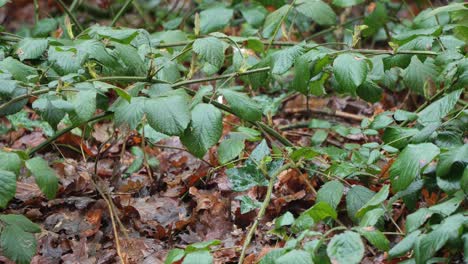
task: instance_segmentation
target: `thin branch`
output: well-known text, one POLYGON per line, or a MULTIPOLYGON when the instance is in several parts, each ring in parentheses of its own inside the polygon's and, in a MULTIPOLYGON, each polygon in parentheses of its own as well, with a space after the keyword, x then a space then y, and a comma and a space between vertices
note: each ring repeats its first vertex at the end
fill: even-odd
POLYGON ((134 0, 127 0, 120 10, 119 10, 117 14, 112 21, 110 25, 112 27, 114 27, 116 23, 120 18, 128 7, 133 1, 134 0))
POLYGON ((43 89, 24 94, 13 98, 10 100, 0 105, 0 111, 1 111, 5 108, 15 103, 23 100, 29 98, 29 97, 43 94, 48 92, 51 90, 48 88, 44 89, 43 89))
POLYGON ((265 198, 261 206, 256 218, 249 231, 245 239, 242 249, 240 257, 238 263, 242 264, 246 254, 246 251, 254 235, 260 221, 264 215, 268 206, 270 202, 273 189, 275 181, 278 175, 285 170, 286 170, 292 167, 291 164, 288 164, 284 165, 276 171, 273 175, 269 176, 270 175, 265 175, 265 177, 269 177, 269 184, 267 188, 267 192, 265 196, 265 198))
POLYGON ((80 33, 84 30, 83 28, 77 19, 72 13, 68 7, 64 4, 62 0, 56 0, 57 3, 63 8, 65 12, 70 18, 77 27, 80 33))

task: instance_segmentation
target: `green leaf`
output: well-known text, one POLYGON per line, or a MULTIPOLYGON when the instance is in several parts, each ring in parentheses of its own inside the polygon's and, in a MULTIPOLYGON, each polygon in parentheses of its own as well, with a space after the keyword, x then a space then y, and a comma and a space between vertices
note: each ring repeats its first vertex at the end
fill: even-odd
POLYGON ((237 192, 245 191, 255 186, 268 186, 268 181, 262 173, 257 169, 255 165, 250 164, 244 167, 236 168, 232 168, 225 171, 232 185, 232 189, 237 192))
POLYGON ((433 214, 433 213, 430 209, 426 208, 421 208, 416 211, 415 212, 408 215, 406 221, 405 225, 407 233, 411 233, 415 231, 429 219, 433 214))
POLYGON ((360 262, 364 255, 364 245, 360 237, 357 233, 351 231, 347 231, 343 233, 334 236, 331 240, 327 247, 327 255, 329 256, 332 263, 341 264, 349 264, 360 263, 360 262))
POLYGON ((262 114, 262 110, 258 103, 257 103, 245 94, 241 93, 228 89, 223 89, 218 91, 224 96, 226 100, 232 108, 233 112, 241 118, 247 121, 252 121, 252 122, 261 120, 262 114))
POLYGON ((435 77, 439 75, 438 74, 434 64, 428 59, 423 63, 419 59, 417 56, 413 56, 410 63, 407 68, 403 72, 403 80, 406 86, 413 91, 421 95, 426 95, 426 89, 427 85, 430 80, 435 81, 435 77))
POLYGON ((182 135, 189 124, 191 117, 189 107, 190 102, 184 95, 178 94, 172 94, 172 95, 154 98, 146 100, 144 106, 144 111, 148 120, 148 124, 157 131, 169 135, 182 135))
POLYGON ((56 30, 58 26, 58 21, 53 18, 49 18, 45 19, 42 19, 37 22, 34 26, 31 33, 35 37, 48 37, 50 32, 56 30))
POLYGON ((380 191, 376 194, 360 208, 356 214, 356 217, 361 218, 369 209, 373 209, 374 207, 379 206, 386 200, 389 194, 389 185, 385 185, 379 190, 380 191))
POLYGON ((317 193, 317 195, 316 202, 320 202, 322 201, 328 203, 332 208, 336 209, 341 200, 342 196, 343 196, 344 186, 341 182, 337 181, 329 181, 323 185, 317 193))
POLYGON ((193 51, 199 55, 200 59, 204 60, 217 69, 221 68, 224 62, 224 49, 222 41, 214 37, 208 37, 195 40, 193 44, 193 51))
POLYGON ((16 53, 21 61, 29 59, 36 59, 42 56, 43 53, 47 50, 48 44, 48 40, 46 39, 41 39, 23 38, 18 44, 18 46, 16 50, 16 53))
POLYGON ((297 231, 301 231, 306 230, 310 228, 315 224, 328 217, 336 219, 337 215, 336 211, 326 202, 320 201, 310 208, 302 213, 296 220, 293 225, 293 229, 297 231))
POLYGON ((263 26, 262 36, 265 38, 276 37, 272 35, 274 34, 276 28, 280 26, 280 24, 285 16, 287 15, 290 7, 290 5, 285 5, 271 13, 266 17, 265 22, 263 26))
POLYGON ((202 158, 208 150, 211 147, 217 143, 221 137, 223 128, 222 121, 222 115, 221 111, 212 105, 202 103, 204 104, 199 104, 194 107, 191 112, 191 123, 180 138, 182 142, 192 154, 193 154, 197 157, 202 158))
POLYGON ((187 254, 184 259, 182 263, 183 264, 212 264, 213 262, 213 258, 208 250, 198 250, 200 251, 195 251, 187 254))
POLYGON ((398 157, 392 165, 390 169, 390 175, 391 179, 392 187, 396 192, 401 191, 407 188, 415 179, 419 177, 422 169, 428 164, 438 155, 440 151, 438 147, 431 143, 424 143, 420 144, 411 144, 406 147, 398 157))
POLYGON ((400 149, 402 149, 408 145, 410 138, 415 135, 419 132, 419 130, 414 128, 406 128, 398 126, 391 126, 386 128, 382 137, 383 142, 390 145, 391 146, 400 149))
POLYGON ((326 3, 320 0, 300 0, 295 3, 299 6, 295 7, 298 12, 310 18, 318 24, 321 25, 334 25, 336 22, 336 15, 331 7, 326 3))
POLYGON ((419 116, 415 113, 406 111, 405 110, 397 109, 394 114, 394 116, 393 116, 396 121, 413 121, 417 119, 418 117, 419 116))
POLYGON ((368 26, 368 28, 367 28, 362 31, 362 35, 365 37, 371 36, 377 34, 379 30, 383 27, 388 20, 387 11, 388 13, 385 3, 381 2, 376 2, 375 10, 364 18, 364 25, 368 26))
POLYGON ((96 91, 92 90, 82 90, 74 95, 72 98, 72 102, 74 106, 74 112, 77 115, 79 122, 84 122, 93 117, 94 114, 96 110, 96 91))
POLYGON ((0 170, 3 170, 12 172, 17 175, 19 175, 22 163, 20 158, 16 153, 6 152, 0 151, 0 160, 2 161, 0 164, 0 170))
POLYGON ((208 240, 210 241, 206 241, 194 243, 191 244, 186 247, 186 252, 189 252, 201 250, 209 250, 211 246, 221 245, 221 241, 219 240, 208 240))
POLYGON ((455 212, 464 200, 464 196, 461 190, 454 195, 454 197, 444 202, 434 205, 429 208, 432 212, 437 213, 444 216, 448 216, 455 212))
POLYGON ((416 242, 414 248, 415 258, 417 263, 425 263, 429 259, 439 250, 444 246, 449 239, 459 238, 460 230, 465 222, 468 220, 468 217, 464 216, 461 214, 457 214, 447 218, 431 232, 425 235, 421 236, 416 242))
POLYGON ((13 57, 8 57, 1 61, 0 62, 0 69, 4 70, 3 69, 8 71, 13 77, 16 80, 28 83, 29 82, 30 82, 28 77, 30 76, 37 75, 37 70, 34 68, 30 66, 24 64, 17 60, 12 58, 13 57))
POLYGON ((341 7, 348 7, 360 4, 364 2, 364 0, 333 0, 332 4, 341 7))
POLYGON ((418 114, 419 118, 418 117, 418 122, 422 125, 426 126, 433 123, 439 123, 441 119, 445 117, 455 106, 463 90, 464 89, 459 89, 448 94, 442 98, 434 102, 427 107, 418 114))
POLYGON ((11 1, 9 0, 0 0, 0 7, 2 7, 11 1))
POLYGON ((390 243, 389 241, 382 232, 373 228, 357 228, 357 231, 363 236, 374 246, 378 249, 384 251, 388 251, 390 248, 390 243))
POLYGON ((378 222, 379 219, 385 214, 385 210, 381 208, 376 208, 366 212, 360 221, 359 224, 360 227, 364 227, 375 226, 378 222))
POLYGON ((293 214, 288 211, 282 215, 275 220, 275 228, 278 229, 284 226, 288 226, 293 224, 295 219, 294 218, 293 214))
POLYGON ((468 143, 461 146, 450 150, 446 152, 441 154, 439 158, 439 162, 437 166, 436 175, 443 178, 456 178, 460 176, 463 172, 465 168, 468 163, 468 143))
POLYGON ((336 80, 343 90, 352 93, 356 91, 357 87, 364 83, 366 79, 368 68, 367 64, 364 58, 357 54, 341 54, 334 60, 333 65, 333 72, 336 80))
POLYGON ((241 7, 240 11, 242 15, 247 22, 249 24, 255 27, 257 27, 261 26, 268 12, 262 5, 256 4, 251 3, 248 7, 241 7))
POLYGON ((232 137, 224 140, 221 142, 217 150, 218 154, 218 159, 221 164, 224 164, 232 160, 240 155, 245 146, 243 138, 236 137, 232 137))
POLYGON ((127 45, 121 44, 117 42, 113 42, 113 44, 118 54, 118 57, 122 60, 126 67, 125 68, 128 72, 128 74, 133 74, 139 76, 145 76, 147 72, 146 65, 138 53, 137 49, 129 45, 127 45))
POLYGON ((309 160, 307 159, 311 159, 319 155, 319 152, 313 148, 309 147, 301 147, 294 149, 291 153, 289 157, 294 161, 296 162, 302 159, 309 160))
POLYGON ((402 256, 412 249, 421 232, 420 230, 417 230, 409 234, 389 251, 389 256, 392 258, 402 256))
POLYGON ((37 184, 44 195, 49 199, 55 198, 58 187, 58 179, 54 170, 50 168, 46 161, 38 156, 34 158, 30 159, 25 162, 26 167, 35 178, 37 184))
POLYGON ((348 215, 353 221, 357 221, 356 214, 360 208, 365 205, 367 201, 371 199, 375 194, 374 192, 361 185, 356 185, 351 188, 348 192, 346 196, 346 204, 348 215))
POLYGON ((250 196, 242 195, 244 196, 236 197, 237 198, 235 199, 240 201, 240 210, 241 214, 245 214, 258 208, 260 208, 261 204, 260 202, 256 200, 249 197, 250 196))
POLYGON ((297 45, 296 45, 291 47, 283 49, 274 53, 272 60, 272 73, 275 74, 283 74, 292 67, 296 58, 303 54, 304 50, 303 46, 297 45))
POLYGON ((358 96, 368 102, 374 103, 379 102, 382 97, 383 90, 375 83, 371 81, 367 80, 361 85, 357 87, 356 92, 358 96))
POLYGON ((309 252, 302 250, 292 250, 287 253, 281 256, 275 260, 275 264, 288 264, 292 263, 297 264, 313 264, 312 257, 309 252))
POLYGON ((328 132, 324 130, 320 129, 318 131, 317 129, 311 138, 311 141, 312 145, 317 146, 321 145, 327 138, 328 136, 328 132))
POLYGON ((15 196, 16 190, 16 176, 13 172, 0 169, 0 206, 1 208, 5 208, 10 200, 15 196))
POLYGON ((294 78, 292 83, 292 87, 294 90, 299 92, 305 95, 309 95, 309 90, 308 86, 310 79, 310 66, 308 60, 303 55, 296 60, 295 65, 294 72, 295 70, 294 78))
POLYGON ((384 113, 377 115, 373 121, 372 122, 370 126, 371 129, 375 129, 376 130, 388 127, 388 126, 394 122, 393 118, 388 115, 388 113, 384 112, 384 113))
POLYGON ((8 225, 15 225, 21 228, 23 231, 33 233, 37 233, 41 232, 41 230, 40 226, 34 223, 24 216, 22 215, 11 214, 7 214, 5 215, 0 215, 0 221, 1 221, 8 225))
POLYGON ((170 250, 166 257, 164 264, 171 264, 180 260, 184 257, 185 253, 184 250, 177 248, 170 250))
POLYGON ((61 120, 65 117, 66 113, 74 110, 74 106, 69 102, 64 100, 60 97, 53 95, 48 94, 48 95, 43 96, 38 99, 32 104, 33 108, 38 110, 40 113, 42 118, 50 124, 52 128, 56 129, 61 120))
POLYGON ((32 258, 36 253, 37 243, 34 235, 28 232, 23 231, 19 226, 15 225, 6 225, 3 229, 0 236, 0 245, 2 249, 2 253, 11 260, 19 264, 29 264, 32 258))
POLYGON ((228 9, 222 6, 216 6, 211 8, 206 9, 200 12, 200 30, 202 34, 207 34, 215 31, 220 30, 227 26, 229 22, 233 15, 233 9, 228 9))
POLYGON ((112 109, 114 112, 114 121, 117 126, 127 125, 131 130, 135 129, 141 121, 144 114, 144 107, 146 98, 142 97, 133 97, 130 102, 130 103, 125 100, 120 100, 113 105, 112 109))

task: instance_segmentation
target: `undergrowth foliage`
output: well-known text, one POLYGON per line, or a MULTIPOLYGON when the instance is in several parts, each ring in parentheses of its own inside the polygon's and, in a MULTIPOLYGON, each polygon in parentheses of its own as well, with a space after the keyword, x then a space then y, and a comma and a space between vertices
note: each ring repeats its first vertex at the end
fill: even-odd
MULTIPOLYGON (((177 136, 189 152, 201 159, 216 144, 219 163, 230 168, 226 171, 234 191, 241 192, 257 186, 267 186, 267 193, 263 202, 239 194, 242 213, 258 210, 258 216, 246 235, 239 262, 243 261, 250 243, 269 203, 277 176, 287 169, 298 169, 323 182, 317 192, 315 205, 298 215, 287 212, 275 219, 271 232, 277 239, 286 241, 283 247, 270 250, 259 263, 360 263, 369 244, 375 250, 387 252, 389 259, 404 257, 408 263, 449 262, 468 250, 467 219, 464 204, 468 190, 467 104, 463 99, 468 82, 468 62, 466 55, 468 8, 462 2, 423 11, 412 20, 399 23, 389 16, 402 6, 388 1, 377 1, 375 8, 362 19, 337 22, 339 13, 365 1, 333 0, 330 5, 326 1, 298 0, 277 7, 269 13, 261 1, 228 5, 203 3, 193 20, 193 31, 176 30, 186 21, 179 17, 168 17, 163 30, 150 33, 146 30, 98 25, 82 28, 73 16, 41 19, 22 36, 0 32, 0 117, 6 117, 13 126, 40 127, 49 138, 38 146, 24 150, 6 148, 0 151, 0 207, 4 209, 15 195, 17 178, 32 175, 46 199, 54 199, 60 186, 56 173, 38 153, 63 134, 71 131, 85 137, 92 123, 105 119, 111 120, 116 126, 138 131, 151 143, 170 136, 177 136), (399 109, 383 112, 370 119, 365 117, 360 127, 350 127, 323 120, 314 120, 307 125, 315 130, 311 146, 296 146, 273 128, 270 121, 279 111, 282 99, 296 93, 306 96, 351 95, 372 103, 380 101, 384 90, 394 92, 407 91, 425 98, 425 102, 414 112, 399 109), (328 43, 319 43, 306 39, 295 42, 278 41, 290 27, 306 32, 311 22, 322 28, 328 43), (342 136, 360 134, 380 137, 378 141, 361 144, 346 144, 341 148, 322 144, 331 130, 342 136), (400 228, 393 220, 394 204, 402 202, 411 211, 400 228), (434 206, 418 207, 422 189, 437 193, 442 197, 434 206), (223 139, 223 117, 234 114, 240 121, 240 126, 223 139), (239 18, 242 22, 242 36, 232 36, 219 32, 239 18), (391 49, 362 49, 362 42, 368 39, 387 43, 391 49), (246 161, 241 160, 247 142, 259 142, 246 161), (41 119, 28 122, 25 108, 31 108, 41 119), (315 231, 320 222, 330 227, 326 233, 315 231), (397 232, 386 232, 386 223, 394 223, 397 232), (61 38, 50 37, 57 28, 64 30, 61 38), (386 236, 401 236, 398 243, 391 243, 386 236), (342 218, 351 219, 352 226, 342 224, 342 218), (358 180, 362 184, 349 184, 348 179, 358 180), (449 254, 439 254, 444 247, 449 254), (329 33, 340 27, 340 33, 329 33), (263 90, 263 95, 251 96, 263 90), (381 167, 384 160, 389 166, 381 167)), ((1 228, 0 245, 3 254, 18 263, 28 263, 36 252, 35 234, 42 229, 21 215, 0 215, 1 228)), ((221 243, 215 240, 191 245, 184 249, 174 249, 168 254, 166 264, 184 259, 184 263, 212 263, 210 250, 221 243)), ((141 167, 144 153, 137 149, 131 151, 141 159, 132 171, 141 167)))

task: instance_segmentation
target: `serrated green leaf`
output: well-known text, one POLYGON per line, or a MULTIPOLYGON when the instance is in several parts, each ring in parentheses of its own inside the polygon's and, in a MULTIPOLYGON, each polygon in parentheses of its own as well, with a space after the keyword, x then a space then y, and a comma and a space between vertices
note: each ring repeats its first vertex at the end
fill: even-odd
POLYGON ((294 90, 299 92, 305 95, 309 95, 309 90, 308 86, 310 79, 310 68, 308 60, 303 56, 301 56, 296 60, 294 70, 294 78, 292 83, 292 87, 294 90))
POLYGON ((150 126, 157 131, 169 135, 182 135, 185 130, 189 125, 191 117, 189 107, 189 102, 185 96, 176 94, 173 95, 148 99, 145 101, 144 110, 150 126))
POLYGON ((272 68, 272 73, 275 74, 283 74, 292 67, 297 57, 299 57, 304 52, 304 48, 303 47, 299 45, 295 45, 295 46, 283 49, 279 51, 278 51, 273 55, 272 62, 273 67, 272 68))
POLYGON ((166 257, 164 264, 171 264, 180 260, 184 257, 185 253, 183 249, 175 248, 175 249, 170 250, 166 257))
POLYGON ((222 115, 221 111, 212 105, 203 103, 195 106, 191 112, 191 123, 180 138, 185 147, 193 154, 197 157, 202 158, 208 150, 211 147, 217 143, 221 137, 223 128, 222 121, 222 115))
POLYGON ((434 64, 427 59, 423 64, 417 56, 413 56, 410 63, 407 68, 403 72, 403 80, 406 86, 411 90, 421 95, 426 95, 426 87, 429 81, 435 81, 438 74, 434 64))
POLYGON ((219 146, 217 150, 218 154, 218 159, 221 164, 224 164, 232 160, 240 155, 245 146, 243 138, 233 137, 235 138, 229 138, 222 141, 219 146))
POLYGON ((28 83, 29 81, 29 76, 37 75, 37 70, 34 68, 25 64, 24 64, 17 60, 12 58, 13 57, 8 57, 1 61, 0 62, 0 69, 8 71, 13 77, 16 80, 28 83))
POLYGON ((336 209, 341 200, 342 196, 343 196, 344 186, 341 182, 337 181, 329 181, 322 186, 317 193, 317 197, 316 201, 318 202, 322 201, 328 203, 332 208, 336 209))
POLYGON ((25 162, 26 167, 35 178, 37 184, 44 195, 49 199, 55 198, 58 188, 58 179, 56 174, 54 170, 50 168, 46 161, 38 156, 34 158, 30 159, 25 162))
POLYGON ((0 162, 1 160, 0 166, 0 170, 3 170, 12 172, 17 175, 19 175, 22 163, 20 158, 16 153, 6 152, 0 151, 0 162))
POLYGON ((298 12, 310 18, 315 22, 320 25, 332 25, 336 23, 336 15, 331 7, 326 3, 320 0, 300 0, 295 3, 299 6, 295 7, 298 12))
POLYGON ((21 61, 31 59, 36 59, 42 56, 42 55, 47 49, 48 44, 48 40, 46 39, 41 39, 23 38, 18 44, 18 46, 16 50, 16 53, 21 61))
POLYGON ((32 258, 36 253, 37 243, 34 235, 28 232, 23 231, 19 226, 15 225, 8 225, 4 227, 0 236, 0 245, 2 249, 2 253, 11 260, 12 260, 19 264, 29 264, 32 258))
POLYGON ((1 221, 8 225, 15 225, 21 228, 23 231, 33 233, 37 233, 41 232, 41 230, 40 226, 34 223, 23 215, 10 214, 6 214, 4 215, 0 215, 0 221, 1 221))
POLYGON ((80 122, 84 122, 91 118, 94 114, 96 110, 96 91, 92 90, 84 90, 80 91, 72 97, 72 102, 74 106, 74 112, 77 116, 80 122))
POLYGON ((356 221, 356 214, 360 208, 364 205, 365 205, 367 201, 371 199, 375 194, 374 192, 363 186, 357 185, 358 186, 353 186, 348 192, 346 196, 346 204, 348 215, 353 221, 356 221))
POLYGON ((415 231, 429 219, 433 214, 433 213, 430 209, 426 208, 420 208, 415 212, 408 215, 406 221, 405 225, 407 233, 411 233, 415 231))
POLYGON ((331 240, 327 247, 327 255, 329 256, 332 263, 341 264, 356 264, 360 262, 364 255, 364 245, 360 237, 357 233, 351 231, 347 231, 343 233, 334 236, 331 240))
POLYGON ((265 38, 275 37, 273 36, 272 36, 276 28, 280 26, 280 24, 284 18, 288 13, 290 6, 291 5, 285 5, 271 13, 266 17, 265 22, 263 26, 262 35, 265 38))
POLYGON ((259 121, 262 116, 262 110, 258 103, 255 102, 249 97, 245 94, 241 93, 228 89, 223 89, 218 91, 224 96, 226 100, 232 108, 233 112, 241 118, 247 121, 259 121))
POLYGON ((357 228, 357 231, 363 236, 375 247, 380 250, 384 251, 388 251, 390 248, 390 243, 383 233, 378 230, 374 228, 370 228, 366 227, 368 228, 357 228))
POLYGON ((13 172, 0 169, 0 206, 1 208, 5 208, 10 200, 15 196, 16 190, 16 176, 13 172))
POLYGON ((359 223, 359 226, 362 227, 375 226, 378 222, 379 219, 385 214, 385 210, 381 208, 376 208, 366 212, 362 218, 359 223))
POLYGON ((439 162, 437 166, 436 174, 438 177, 449 178, 455 178, 462 174, 465 168, 468 163, 468 146, 466 143, 465 145, 452 149, 446 152, 441 154, 440 157, 439 162))
POLYGON ((464 89, 460 89, 450 93, 446 95, 442 98, 432 103, 418 114, 419 117, 417 122, 422 125, 426 126, 433 123, 439 123, 441 119, 445 117, 455 106, 463 90, 464 89))
POLYGON ((295 219, 294 218, 293 214, 288 211, 279 217, 275 220, 275 228, 280 228, 284 226, 288 226, 293 224, 295 219))
POLYGON ((379 102, 382 96, 383 90, 374 82, 367 80, 363 83, 363 84, 357 87, 356 92, 358 96, 368 102, 374 103, 379 102))
POLYGON ((144 62, 140 57, 137 50, 133 47, 129 45, 119 44, 121 43, 114 42, 115 50, 117 51, 119 60, 122 60, 126 67, 127 68, 125 68, 128 73, 129 74, 133 74, 137 76, 145 76, 147 72, 146 64, 144 62))
POLYGON ((374 207, 379 206, 386 200, 389 194, 389 185, 385 185, 379 190, 380 191, 376 194, 361 207, 356 214, 356 217, 361 218, 369 209, 373 209, 374 207))
POLYGON ((213 262, 213 258, 208 250, 199 250, 187 254, 184 259, 182 263, 183 264, 212 264, 213 262))
POLYGON ((210 8, 206 9, 200 12, 200 30, 202 34, 207 34, 215 31, 220 30, 227 26, 229 22, 233 15, 233 10, 226 8, 222 6, 217 6, 210 8))
POLYGON ((114 121, 117 126, 127 125, 131 129, 135 129, 141 121, 144 113, 145 98, 141 97, 133 97, 130 103, 124 100, 120 100, 113 108, 114 114, 114 121))
POLYGON ((440 152, 439 148, 431 143, 423 143, 421 144, 411 144, 406 147, 398 157, 391 167, 389 172, 391 178, 392 188, 396 191, 400 191, 405 189, 420 175, 422 168, 431 162, 440 152))
POLYGON ((367 64, 364 58, 359 55, 355 54, 341 54, 334 60, 333 65, 333 72, 336 80, 343 90, 352 93, 356 91, 357 87, 364 83, 366 79, 368 68, 367 64))
POLYGON ((392 258, 402 256, 410 251, 413 247, 421 232, 420 230, 417 230, 409 234, 389 251, 389 256, 392 258))
POLYGON ((58 25, 58 21, 53 18, 45 18, 47 19, 42 19, 37 22, 34 26, 31 33, 35 37, 45 37, 49 36, 49 33, 57 29, 58 25))
POLYGON ((403 149, 409 142, 410 138, 415 135, 419 132, 419 130, 414 128, 406 128, 398 126, 391 126, 386 128, 382 137, 382 139, 385 143, 390 145, 391 146, 399 149, 403 149))
POLYGON ((195 40, 193 44, 193 49, 195 53, 199 55, 200 59, 201 59, 207 62, 211 65, 218 69, 223 65, 224 61, 224 49, 222 41, 214 37, 208 37, 195 40))
POLYGON ((285 254, 279 257, 275 260, 275 264, 287 264, 291 263, 298 264, 313 264, 312 257, 309 252, 302 250, 298 250, 294 249, 296 250, 292 250, 285 254))
POLYGON ((247 7, 244 7, 240 9, 240 11, 242 15, 247 22, 249 24, 255 27, 261 26, 268 12, 262 5, 256 4, 251 4, 247 7))

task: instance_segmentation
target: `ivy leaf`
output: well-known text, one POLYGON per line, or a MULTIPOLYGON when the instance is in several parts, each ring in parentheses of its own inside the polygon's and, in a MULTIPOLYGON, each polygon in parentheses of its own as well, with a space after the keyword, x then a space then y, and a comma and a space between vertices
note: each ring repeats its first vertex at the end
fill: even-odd
POLYGON ((360 262, 364 255, 364 245, 360 237, 357 233, 351 231, 347 231, 343 233, 334 236, 331 240, 327 247, 327 255, 329 256, 332 263, 341 264, 356 264, 360 262))
POLYGON ((240 210, 241 214, 245 214, 258 208, 260 208, 261 204, 260 202, 256 200, 249 197, 250 196, 242 195, 244 196, 236 197, 237 198, 235 199, 240 201, 240 210))
POLYGON ((222 41, 214 37, 208 37, 195 40, 193 44, 193 49, 196 54, 198 54, 201 59, 206 61, 217 69, 221 68, 224 62, 224 49, 222 41))
POLYGON ((364 2, 364 0, 333 0, 332 4, 341 7, 348 7, 360 4, 364 2))
POLYGON ((272 73, 275 74, 283 74, 292 67, 296 58, 305 52, 303 47, 299 45, 295 45, 295 46, 284 49, 281 50, 276 52, 273 56, 272 61, 273 66, 272 69, 272 73))
POLYGON ((296 10, 300 13, 310 18, 318 24, 321 25, 334 25, 336 22, 336 15, 331 7, 326 3, 320 0, 300 0, 296 2, 297 4, 296 10))
POLYGON ((423 64, 417 56, 413 56, 410 63, 407 68, 403 72, 403 80, 405 84, 408 88, 421 95, 425 95, 425 88, 427 85, 427 81, 431 80, 435 81, 434 77, 438 75, 437 71, 434 64, 433 65, 428 58, 423 64))
POLYGON ((420 230, 417 230, 409 234, 389 251, 389 255, 392 259, 393 258, 402 256, 412 249, 421 232, 420 230))
POLYGON ((34 158, 30 159, 25 162, 26 167, 35 178, 35 180, 42 192, 49 200, 55 198, 58 187, 58 179, 54 170, 50 168, 46 161, 38 156, 34 158))
POLYGON ((258 103, 255 102, 249 97, 245 94, 241 93, 228 89, 223 89, 218 91, 224 96, 226 100, 232 108, 233 112, 241 118, 247 121, 252 121, 252 122, 261 120, 262 114, 262 110, 258 103))
POLYGON ((5 208, 10 200, 15 196, 16 190, 16 176, 13 172, 0 169, 0 206, 1 208, 5 208))
POLYGON ((191 117, 189 107, 190 102, 185 96, 178 94, 172 94, 172 95, 146 99, 144 106, 144 111, 148 120, 148 124, 155 130, 164 134, 173 136, 182 135, 189 124, 191 117))
POLYGON ((356 54, 341 54, 334 60, 333 65, 333 70, 336 80, 343 90, 351 93, 355 92, 357 87, 361 85, 366 79, 368 68, 366 61, 363 58, 356 54))
POLYGON ((18 48, 16 49, 16 53, 20 59, 21 61, 29 59, 36 59, 40 57, 47 49, 48 44, 48 40, 46 39, 41 39, 23 38, 18 44, 18 48))
POLYGON ((422 168, 428 164, 438 155, 440 151, 438 147, 431 143, 424 143, 420 144, 411 144, 406 147, 398 157, 392 165, 390 169, 390 174, 392 186, 395 191, 401 191, 405 189, 420 175, 422 168))
POLYGON ((12 260, 19 264, 29 264, 32 258, 36 253, 37 243, 34 235, 28 232, 23 231, 19 226, 15 225, 6 225, 2 230, 0 237, 0 245, 2 249, 2 253, 11 260, 12 260))
POLYGON ((262 173, 257 169, 255 165, 250 164, 243 167, 237 168, 232 168, 225 171, 232 185, 232 190, 238 192, 245 191, 255 186, 268 186, 268 181, 262 173))
POLYGON ((193 154, 197 157, 202 158, 210 147, 216 144, 219 140, 222 134, 222 115, 221 111, 212 105, 203 103, 195 106, 191 112, 191 123, 180 138, 182 142, 192 154, 193 154))
POLYGON ((23 231, 33 233, 37 233, 41 232, 41 230, 40 226, 34 223, 26 217, 22 215, 10 214, 3 214, 5 215, 0 215, 0 220, 8 225, 15 225, 21 228, 23 231))
POLYGON ((288 13, 288 11, 290 7, 290 5, 285 5, 271 13, 266 17, 265 22, 263 26, 262 36, 265 38, 275 37, 271 35, 273 35, 275 30, 279 26, 283 19, 288 13))
POLYGON ((203 10, 200 14, 200 30, 202 34, 207 34, 219 30, 223 29, 229 22, 232 17, 233 13, 233 9, 228 9, 222 6, 216 6, 211 8, 203 10))
POLYGON ((344 187, 342 183, 338 181, 329 181, 323 185, 317 193, 317 197, 316 201, 318 202, 323 201, 329 204, 332 208, 336 209, 341 200, 341 199, 343 195, 344 187))
POLYGON ((463 90, 464 89, 459 89, 448 94, 442 98, 434 102, 427 107, 418 114, 419 118, 418 117, 418 122, 422 125, 427 126, 434 123, 439 123, 441 119, 445 117, 455 106, 463 90))

